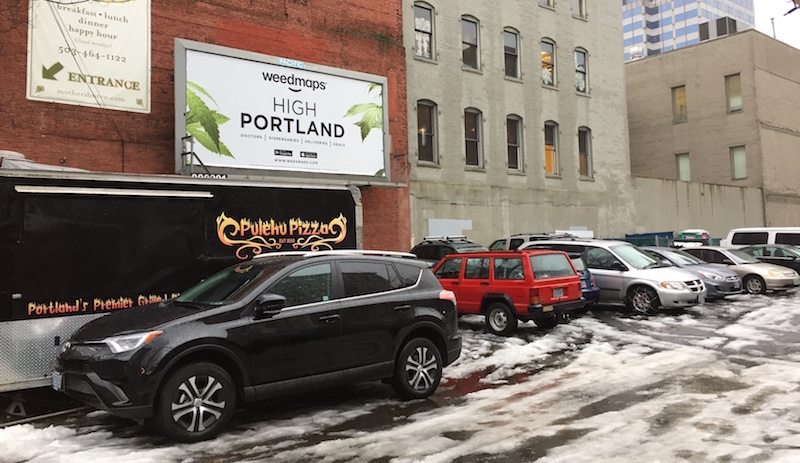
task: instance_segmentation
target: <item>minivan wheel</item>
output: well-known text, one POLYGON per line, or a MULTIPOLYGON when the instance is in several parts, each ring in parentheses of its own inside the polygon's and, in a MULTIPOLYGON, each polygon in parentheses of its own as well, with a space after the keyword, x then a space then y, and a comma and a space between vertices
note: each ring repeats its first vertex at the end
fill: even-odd
POLYGON ((748 294, 766 294, 767 290, 766 285, 764 281, 760 276, 754 275, 748 275, 743 279, 743 283, 744 287, 748 294))
POLYGON ((627 304, 628 302, 629 309, 638 314, 645 314, 649 315, 655 313, 660 304, 659 296, 652 288, 645 286, 636 286, 629 291, 627 304))
POLYGON ((229 373, 218 365, 202 362, 187 365, 172 373, 165 382, 157 399, 157 407, 154 418, 157 424, 166 435, 173 440, 181 442, 195 442, 212 438, 221 432, 233 415, 236 405, 236 392, 234 383, 229 373))
POLYGON ((485 323, 490 332, 498 335, 507 336, 511 335, 517 328, 518 324, 518 320, 514 312, 505 303, 495 302, 490 305, 486 310, 485 315, 485 323))
POLYGON ((437 346, 427 338, 413 338, 401 350, 395 363, 395 370, 393 380, 393 386, 396 393, 405 400, 426 398, 434 392, 441 381, 443 365, 442 356, 437 346))

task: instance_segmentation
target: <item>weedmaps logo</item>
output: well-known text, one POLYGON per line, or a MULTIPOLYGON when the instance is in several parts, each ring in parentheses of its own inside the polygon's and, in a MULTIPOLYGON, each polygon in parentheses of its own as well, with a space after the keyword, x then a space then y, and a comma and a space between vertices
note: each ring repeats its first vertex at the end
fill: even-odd
POLYGON ((287 85, 290 91, 297 93, 301 91, 304 87, 313 91, 326 89, 326 83, 322 81, 311 79, 307 79, 293 75, 286 75, 275 73, 262 72, 263 79, 268 82, 275 83, 279 83, 287 85))

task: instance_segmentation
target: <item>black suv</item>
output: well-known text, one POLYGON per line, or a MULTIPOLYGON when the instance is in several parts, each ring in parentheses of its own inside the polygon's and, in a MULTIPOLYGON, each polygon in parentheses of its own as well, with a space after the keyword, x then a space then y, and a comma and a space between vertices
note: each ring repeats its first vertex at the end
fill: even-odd
POLYGON ((151 419, 172 439, 189 443, 216 436, 231 418, 237 403, 263 399, 284 392, 294 392, 342 383, 378 379, 388 380, 403 399, 425 398, 437 390, 444 367, 459 358, 461 345, 453 292, 445 291, 423 261, 352 253, 331 252, 302 255, 264 256, 234 265, 202 281, 175 299, 106 315, 84 325, 62 347, 53 376, 53 387, 76 399, 120 416, 141 421, 151 419))
POLYGON ((444 256, 455 253, 478 252, 489 250, 483 246, 468 239, 465 236, 459 235, 457 236, 428 236, 424 238, 422 242, 413 247, 410 252, 419 258, 433 265, 439 262, 444 256))

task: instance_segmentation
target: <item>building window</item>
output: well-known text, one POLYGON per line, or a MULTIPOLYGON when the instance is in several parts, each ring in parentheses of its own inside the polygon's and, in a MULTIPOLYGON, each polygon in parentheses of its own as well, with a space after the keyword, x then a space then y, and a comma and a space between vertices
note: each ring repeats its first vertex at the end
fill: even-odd
POLYGON ((688 121, 688 113, 686 97, 686 91, 685 86, 673 87, 672 90, 673 121, 673 123, 683 123, 688 121))
POLYGON ((547 121, 544 126, 545 138, 545 147, 544 151, 545 161, 545 172, 547 176, 556 176, 560 175, 558 145, 558 133, 559 127, 557 123, 553 121, 547 121))
POLYGON ((677 175, 677 179, 681 181, 690 181, 691 177, 690 166, 690 159, 688 153, 676 155, 677 175))
POLYGON ((482 132, 481 128, 482 124, 482 116, 480 111, 475 109, 470 108, 465 110, 464 114, 465 126, 465 139, 466 165, 474 167, 482 167, 482 132))
POLYGON ((725 76, 725 82, 727 101, 727 108, 728 112, 732 112, 741 111, 743 107, 741 83, 741 74, 736 74, 734 75, 725 76))
POLYGON ((522 170, 522 137, 522 120, 519 116, 513 115, 509 115, 506 120, 507 132, 507 158, 508 168, 514 170, 522 170))
POLYGON ((578 131, 579 171, 579 176, 583 178, 593 178, 592 153, 592 139, 591 130, 586 127, 580 127, 578 131))
POLYGON ((730 147, 732 174, 732 180, 738 180, 747 178, 747 167, 746 150, 745 146, 730 147))
POLYGON ((587 18, 586 4, 586 0, 572 0, 572 14, 579 17, 583 18, 587 18))
POLYGON ((434 59, 433 48, 434 43, 433 38, 433 7, 419 3, 414 5, 415 19, 415 56, 430 59, 434 59))
POLYGON ((556 63, 556 43, 548 39, 543 39, 541 42, 541 68, 542 84, 550 86, 557 86, 556 63))
POLYGON ((465 67, 475 69, 479 69, 479 48, 478 25, 478 21, 467 17, 462 17, 461 21, 462 27, 462 62, 465 67))
POLYGON ((542 6, 555 9, 555 0, 539 0, 539 5, 542 6))
POLYGON ((418 136, 418 157, 419 161, 434 163, 438 163, 438 152, 436 132, 437 132, 437 107, 434 102, 426 100, 421 100, 417 102, 418 136))
POLYGON ((504 44, 505 70, 505 77, 518 78, 520 77, 519 66, 519 36, 517 32, 510 29, 503 30, 504 44))
POLYGON ((576 90, 580 93, 589 94, 588 77, 588 53, 583 49, 579 48, 576 49, 574 54, 575 62, 576 84, 576 90))

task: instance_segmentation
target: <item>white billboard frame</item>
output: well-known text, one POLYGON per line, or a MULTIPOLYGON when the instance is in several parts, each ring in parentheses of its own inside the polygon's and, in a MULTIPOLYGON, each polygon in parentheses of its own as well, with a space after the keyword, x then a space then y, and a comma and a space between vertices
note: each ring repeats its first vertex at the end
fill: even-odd
POLYGON ((175 173, 188 175, 183 140, 187 135, 186 119, 187 51, 194 51, 254 62, 283 67, 289 70, 297 70, 379 84, 382 86, 382 112, 383 166, 384 176, 361 175, 349 173, 333 173, 312 171, 284 170, 276 168, 222 166, 200 166, 195 159, 191 159, 191 168, 196 172, 234 176, 283 178, 290 179, 316 179, 334 183, 364 185, 376 184, 383 185, 392 185, 391 176, 391 147, 390 143, 388 81, 387 77, 304 62, 288 58, 274 56, 179 38, 175 38, 174 56, 175 64, 174 72, 175 124, 175 173))

